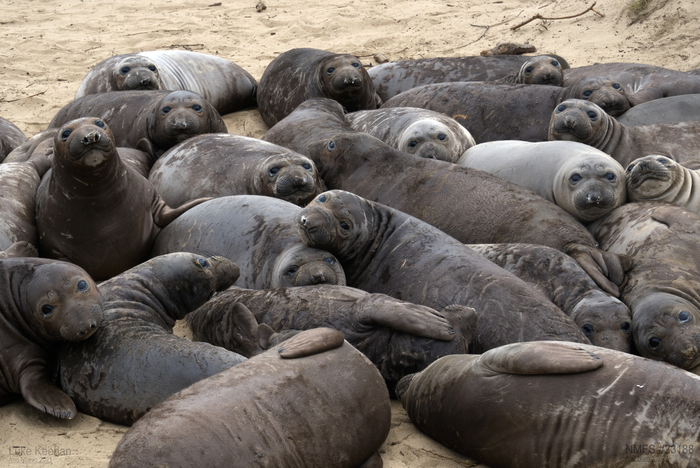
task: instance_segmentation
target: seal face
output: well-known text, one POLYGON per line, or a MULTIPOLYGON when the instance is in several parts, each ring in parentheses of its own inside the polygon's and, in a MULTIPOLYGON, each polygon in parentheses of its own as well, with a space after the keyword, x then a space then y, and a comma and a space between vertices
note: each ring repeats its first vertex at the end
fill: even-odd
POLYGON ((525 84, 535 84, 559 86, 563 86, 563 70, 561 64, 556 58, 549 56, 537 56, 523 63, 518 74, 518 82, 525 84))
POLYGON ((204 133, 211 127, 208 109, 209 105, 200 95, 186 91, 178 91, 169 94, 161 99, 156 108, 156 112, 154 116, 154 140, 159 147, 168 148, 194 136, 204 133))
POLYGON ((276 259, 272 275, 271 288, 317 285, 319 284, 346 285, 345 274, 342 267, 336 258, 327 252, 298 245, 286 250, 276 259))
POLYGON ((649 155, 637 159, 628 165, 626 169, 626 183, 630 201, 639 201, 650 200, 671 201, 680 191, 679 185, 683 183, 684 175, 682 167, 668 157, 660 155, 649 155))
POLYGON ((115 65, 113 71, 113 76, 117 90, 154 90, 163 89, 158 69, 155 63, 147 57, 136 55, 126 57, 115 65))
POLYGON ((610 125, 609 118, 600 107, 590 102, 579 99, 569 99, 558 105, 552 113, 550 121, 548 134, 549 140, 557 140, 576 141, 596 147, 600 147, 600 140, 607 134, 610 125))
POLYGON ((627 95, 620 83, 610 79, 599 77, 593 77, 582 80, 571 87, 569 98, 587 100, 596 104, 608 114, 612 116, 617 116, 622 114, 629 110, 631 106, 627 95))
POLYGON ((439 122, 427 120, 422 120, 412 124, 404 131, 399 140, 399 145, 398 149, 417 156, 430 159, 436 159, 451 162, 455 160, 454 156, 458 150, 458 142, 456 137, 452 131, 446 126, 439 122))
POLYGON ((319 193, 317 184, 320 180, 314 164, 309 158, 299 155, 282 154, 272 156, 260 162, 257 183, 260 187, 259 194, 274 196, 298 205, 303 206, 319 193))
POLYGON ((358 102, 365 90, 367 77, 366 72, 361 74, 361 70, 364 70, 357 57, 347 54, 333 55, 321 60, 318 66, 320 83, 325 96, 337 101, 345 106, 348 112, 352 112, 362 109, 358 102))

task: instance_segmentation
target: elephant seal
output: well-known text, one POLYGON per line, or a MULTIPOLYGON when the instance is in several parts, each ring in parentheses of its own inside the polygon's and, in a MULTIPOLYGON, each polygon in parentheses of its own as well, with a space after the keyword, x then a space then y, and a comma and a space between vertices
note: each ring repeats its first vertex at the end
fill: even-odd
POLYGON ((153 409, 129 430, 117 446, 110 462, 110 468, 155 466, 163 464, 172 467, 205 466, 213 468, 221 467, 282 466, 292 468, 310 467, 361 468, 382 467, 382 461, 377 451, 389 433, 391 418, 389 395, 378 371, 364 356, 344 340, 340 332, 325 327, 301 333, 274 348, 239 365, 193 385, 173 396, 153 409))
POLYGON ((594 147, 610 155, 624 167, 639 157, 651 154, 665 155, 681 163, 698 159, 700 148, 700 122, 693 121, 632 127, 628 128, 607 114, 594 103, 580 100, 567 100, 558 105, 551 114, 549 130, 549 140, 564 140, 581 142, 594 147))
POLYGON ((341 266, 334 256, 325 251, 307 247, 298 236, 293 216, 301 209, 294 204, 271 197, 248 195, 219 197, 192 209, 160 232, 153 246, 152 255, 160 255, 171 252, 186 251, 202 254, 217 254, 236 262, 240 269, 240 277, 236 286, 254 289, 265 289, 327 283, 345 285, 345 275, 341 266))
POLYGON ((36 222, 41 256, 68 260, 81 266, 96 280, 105 280, 146 260, 158 232, 186 210, 208 199, 195 200, 176 208, 168 207, 150 182, 123 163, 116 150, 114 139, 109 127, 99 118, 87 117, 72 121, 62 126, 54 138, 54 164, 52 169, 43 179, 37 190, 36 199, 36 222))
POLYGON ((62 108, 50 122, 49 127, 60 127, 70 121, 83 117, 98 116, 108 124, 115 138, 115 146, 136 148, 140 145, 150 145, 153 150, 147 151, 159 156, 173 146, 189 138, 206 133, 227 133, 227 129, 219 113, 201 95, 188 91, 120 91, 85 96, 73 101, 62 108))
POLYGON ((700 462, 697 442, 700 435, 700 380, 697 376, 673 367, 636 356, 594 346, 562 342, 530 342, 503 346, 480 355, 459 355, 443 357, 421 372, 404 377, 397 388, 401 402, 413 423, 423 432, 448 447, 492 467, 546 468, 567 467, 697 466, 700 462))
POLYGON ((158 192, 168 204, 175 206, 199 197, 218 197, 230 195, 261 195, 279 198, 302 206, 326 189, 314 164, 309 158, 286 148, 254 138, 229 134, 209 134, 191 138, 172 148, 157 160, 149 177, 158 192))
POLYGON ((0 405, 7 404, 20 394, 29 405, 59 418, 73 419, 77 414, 75 405, 69 396, 52 382, 52 377, 56 363, 56 357, 61 342, 85 340, 95 333, 103 319, 102 298, 94 282, 84 270, 73 264, 48 259, 32 258, 2 258, 0 262, 0 371, 0 405))
POLYGON ((700 175, 697 171, 686 168, 667 157, 660 155, 649 155, 637 159, 628 165, 626 172, 626 181, 629 198, 631 202, 644 201, 660 201, 681 206, 700 215, 700 175))
POLYGON ((13 150, 27 141, 27 139, 23 132, 15 125, 11 122, 5 119, 0 117, 0 163, 3 162, 7 155, 9 155, 13 150))
POLYGON ((631 312, 623 302, 600 289, 590 277, 571 257, 549 247, 531 244, 510 243, 512 244, 472 244, 468 246, 492 262, 532 285, 548 298, 577 324, 592 344, 599 346, 624 352, 631 352, 631 312))
POLYGON ((44 130, 38 133, 17 146, 10 152, 6 155, 4 160, 0 162, 4 163, 15 162, 23 162, 27 161, 35 150, 43 143, 42 151, 46 151, 47 147, 45 143, 49 143, 48 148, 50 148, 52 141, 57 129, 53 128, 44 130))
POLYGON ((275 330, 304 330, 326 326, 341 331, 345 339, 375 364, 386 382, 390 393, 402 376, 421 370, 442 355, 467 353, 476 328, 477 316, 475 311, 462 306, 452 306, 442 309, 440 313, 431 308, 398 300, 383 294, 372 294, 346 286, 323 284, 300 287, 254 290, 233 287, 219 294, 206 304, 187 316, 186 320, 195 338, 240 353, 240 330, 234 324, 237 313, 236 304, 242 304, 253 313, 258 322, 268 325, 275 330))
MULTIPOLYGON (((85 341, 64 345, 61 350, 59 375, 61 386, 83 412, 113 423, 130 425, 151 408, 173 394, 200 380, 245 361, 243 356, 206 343, 194 343, 171 333, 175 322, 202 305, 217 291, 224 290, 236 280, 238 273, 236 265, 222 257, 208 257, 182 252, 154 258, 100 284, 99 289, 104 299, 105 318, 98 332, 85 341)), ((254 334, 255 330, 247 328, 245 319, 240 325, 246 334, 254 334)))
POLYGON ((468 131, 453 119, 442 114, 429 110, 414 108, 388 108, 382 109, 359 111, 347 115, 347 120, 351 127, 356 131, 367 133, 378 138, 396 149, 425 158, 432 158, 454 163, 469 148, 475 145, 474 139, 468 131))
POLYGON ((583 223, 594 221, 626 202, 625 169, 608 154, 584 144, 566 141, 528 142, 506 140, 479 144, 469 149, 458 159, 457 164, 488 172, 522 186, 555 203, 583 223))
POLYGON ((174 50, 157 50, 112 56, 95 65, 82 81, 73 99, 77 99, 91 94, 129 90, 185 90, 194 92, 202 96, 222 115, 256 105, 257 82, 249 73, 236 64, 223 58, 197 52, 174 50))
POLYGON ((323 193, 296 214, 295 218, 299 234, 307 246, 329 250, 339 259, 347 275, 348 285, 373 293, 383 293, 399 299, 437 309, 454 303, 476 309, 478 321, 473 343, 474 353, 519 341, 564 340, 589 343, 573 321, 530 285, 490 262, 455 239, 422 221, 392 208, 370 201, 346 191, 333 190, 323 193))
POLYGON ((700 238, 697 228, 700 222, 700 216, 681 207, 672 204, 649 202, 637 202, 624 205, 588 226, 603 248, 615 253, 626 254, 633 258, 634 266, 628 273, 628 281, 621 289, 621 298, 629 307, 633 315, 633 337, 637 351, 643 356, 663 361, 700 374, 700 255, 697 248, 700 238))
POLYGON ((675 96, 657 99, 640 104, 633 107, 623 114, 616 117, 617 121, 629 127, 654 124, 693 121, 700 121, 700 95, 696 94, 691 94, 687 95, 675 96))
POLYGON ((559 56, 539 56, 505 55, 503 56, 480 56, 446 57, 393 61, 372 67, 368 71, 380 98, 385 102, 402 92, 424 85, 439 83, 479 81, 488 82, 501 81, 516 82, 525 64, 540 58, 547 57, 551 60, 536 61, 536 65, 544 65, 543 69, 545 77, 539 74, 535 65, 528 75, 521 77, 531 82, 522 81, 523 84, 550 84, 561 87, 563 77, 562 73, 554 73, 550 67, 558 68, 550 61, 554 60, 561 69, 569 68, 567 63, 559 56))
POLYGON ((293 111, 298 105, 310 98, 326 97, 337 101, 349 112, 365 109, 377 109, 382 103, 376 94, 372 81, 358 58, 350 54, 336 54, 322 50, 309 48, 295 48, 282 53, 268 64, 260 80, 258 90, 258 108, 265 124, 270 128, 293 111))
POLYGON ((477 143, 502 140, 547 141, 548 126, 552 112, 559 103, 568 99, 587 99, 600 105, 604 110, 612 115, 618 115, 629 109, 629 103, 625 94, 618 84, 610 80, 589 79, 570 87, 561 87, 548 85, 518 85, 477 82, 457 83, 443 83, 423 86, 406 91, 385 102, 382 107, 414 107, 423 108, 442 113, 455 119, 469 131, 477 143))
POLYGON ((484 172, 440 161, 413 157, 392 148, 375 138, 365 134, 339 134, 331 139, 318 142, 310 147, 310 152, 328 188, 346 190, 373 201, 386 205, 423 220, 464 243, 530 243, 549 246, 572 256, 603 290, 615 296, 619 294, 618 285, 624 281, 624 271, 629 268, 629 259, 600 250, 591 234, 574 218, 556 205, 526 189, 484 172))
POLYGON ((19 241, 12 244, 8 247, 3 250, 0 250, 0 260, 8 258, 27 257, 38 257, 38 251, 35 246, 26 241, 19 241))
POLYGON ((5 250, 15 243, 22 241, 38 246, 38 241, 35 216, 35 202, 36 192, 41 180, 34 166, 27 162, 0 163, 0 250, 5 250))

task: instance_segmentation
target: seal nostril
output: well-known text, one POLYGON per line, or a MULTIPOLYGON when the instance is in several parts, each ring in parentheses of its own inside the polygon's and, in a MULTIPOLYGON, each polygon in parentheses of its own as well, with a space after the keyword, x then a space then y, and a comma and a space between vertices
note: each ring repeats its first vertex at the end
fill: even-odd
POLYGON ((90 326, 91 329, 95 329, 97 326, 96 322, 93 321, 90 326))
POLYGON ((301 220, 302 225, 306 225, 307 223, 307 219, 304 215, 303 217, 302 215, 301 220))

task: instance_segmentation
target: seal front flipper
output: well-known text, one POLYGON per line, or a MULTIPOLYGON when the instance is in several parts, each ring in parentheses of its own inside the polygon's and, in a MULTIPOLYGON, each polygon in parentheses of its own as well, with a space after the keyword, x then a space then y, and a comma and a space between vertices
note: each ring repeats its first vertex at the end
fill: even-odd
POLYGON ((286 341, 280 346, 278 350, 280 357, 287 359, 299 358, 321 353, 327 351, 341 347, 344 341, 344 337, 342 333, 336 330, 328 328, 317 328, 302 332, 286 341))
POLYGON ((9 247, 2 251, 0 251, 0 259, 6 258, 27 257, 38 257, 38 251, 35 246, 30 243, 26 241, 19 241, 10 245, 9 247))
POLYGON ((567 342, 554 342, 541 341, 535 342, 514 343, 490 350, 480 356, 477 362, 484 369, 491 372, 524 375, 553 374, 571 374, 587 372, 603 366, 603 359, 579 344, 567 342))
POLYGON ((27 403, 36 408, 59 418, 70 419, 74 418, 77 413, 75 405, 69 396, 51 382, 45 374, 46 370, 44 366, 31 366, 23 370, 19 382, 22 396, 27 403))
POLYGON ((200 198, 184 204, 177 208, 170 208, 161 197, 156 194, 154 189, 155 196, 152 205, 153 218, 156 225, 161 228, 166 226, 182 214, 191 208, 202 203, 213 199, 212 197, 200 198))
POLYGON ((603 290, 616 297, 619 297, 619 290, 618 286, 622 286, 625 281, 625 272, 632 267, 632 262, 629 256, 621 254, 616 254, 581 244, 572 244, 565 249, 565 252, 577 261, 584 270, 603 290))

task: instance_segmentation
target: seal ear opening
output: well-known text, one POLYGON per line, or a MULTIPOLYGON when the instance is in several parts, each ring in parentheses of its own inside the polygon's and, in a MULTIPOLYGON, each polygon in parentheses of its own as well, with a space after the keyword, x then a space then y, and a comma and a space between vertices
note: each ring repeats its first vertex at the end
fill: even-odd
POLYGON ((479 357, 478 362, 485 370, 500 373, 520 375, 559 374, 573 374, 591 371, 603 367, 603 360, 584 346, 576 343, 551 341, 540 341, 538 342, 525 342, 502 346, 488 351, 479 357))

